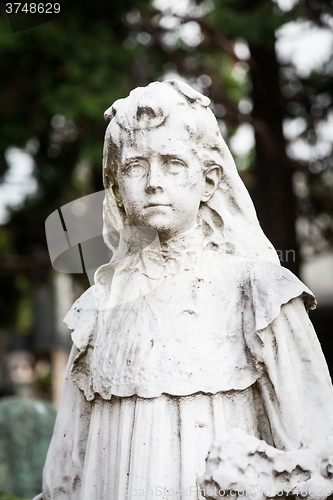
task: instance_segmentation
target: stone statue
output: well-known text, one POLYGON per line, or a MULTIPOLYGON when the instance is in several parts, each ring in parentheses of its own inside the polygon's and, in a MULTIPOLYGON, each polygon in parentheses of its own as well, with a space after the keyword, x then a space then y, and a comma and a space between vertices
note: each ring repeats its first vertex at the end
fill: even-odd
MULTIPOLYGON (((308 437, 320 439, 333 434, 333 393, 327 366, 307 313, 316 303, 311 291, 290 272, 280 266, 276 252, 261 230, 251 199, 238 174, 232 157, 220 134, 216 120, 209 107, 210 100, 181 81, 168 81, 134 89, 127 98, 116 101, 104 114, 110 120, 105 137, 103 173, 106 192, 104 204, 104 239, 113 252, 111 262, 97 269, 94 285, 80 297, 64 319, 72 332, 73 343, 57 419, 44 470, 43 500, 129 500, 142 499, 195 500, 210 495, 199 485, 211 442, 237 427, 246 436, 284 453, 299 449, 308 437)), ((204 484, 210 482, 206 472, 204 484)))

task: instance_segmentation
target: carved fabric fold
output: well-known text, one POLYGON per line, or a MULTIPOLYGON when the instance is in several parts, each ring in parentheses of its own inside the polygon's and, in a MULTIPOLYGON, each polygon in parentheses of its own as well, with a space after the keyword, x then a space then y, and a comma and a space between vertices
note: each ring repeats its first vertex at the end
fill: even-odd
MULTIPOLYGON (((83 429, 82 422, 79 429, 57 429, 49 454, 44 476, 44 500, 134 500, 138 498, 170 500, 196 500, 201 497, 198 492, 199 476, 204 473, 205 459, 209 447, 214 438, 235 425, 258 437, 262 435, 260 431, 263 409, 256 387, 252 386, 244 391, 232 391, 211 396, 202 394, 178 398, 166 395, 150 399, 135 397, 123 398, 113 397, 108 402, 98 397, 87 411, 87 401, 82 400, 82 394, 76 397, 76 405, 69 414, 77 424, 79 415, 85 415, 83 429), (68 434, 74 435, 68 448, 68 434)), ((73 385, 74 392, 79 390, 73 385)), ((265 422, 262 427, 268 427, 265 422)))

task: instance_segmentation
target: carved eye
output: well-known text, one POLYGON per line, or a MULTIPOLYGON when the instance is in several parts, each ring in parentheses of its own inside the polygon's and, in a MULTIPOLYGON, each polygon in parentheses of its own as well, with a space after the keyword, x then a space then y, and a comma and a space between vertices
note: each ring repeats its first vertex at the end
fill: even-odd
POLYGON ((142 177, 146 175, 149 168, 147 161, 139 159, 135 159, 126 163, 122 168, 122 173, 127 176, 130 177, 142 177))
POLYGON ((166 162, 167 169, 169 173, 173 174, 177 174, 187 168, 187 167, 186 163, 181 160, 177 158, 169 158, 166 162))

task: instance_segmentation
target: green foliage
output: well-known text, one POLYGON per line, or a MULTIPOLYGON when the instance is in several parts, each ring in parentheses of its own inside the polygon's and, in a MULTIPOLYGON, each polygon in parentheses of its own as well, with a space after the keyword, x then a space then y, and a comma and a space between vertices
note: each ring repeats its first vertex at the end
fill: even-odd
POLYGON ((49 373, 45 375, 40 377, 37 379, 37 383, 40 389, 41 389, 44 391, 49 391, 50 393, 52 386, 52 378, 51 373, 49 373))
POLYGON ((294 10, 288 13, 283 13, 278 9, 277 5, 270 1, 266 1, 260 2, 248 0, 218 0, 214 3, 214 7, 207 17, 207 22, 213 27, 229 38, 242 38, 255 45, 263 45, 274 48, 275 38, 275 31, 283 24, 295 18, 294 10))
POLYGON ((16 325, 15 326, 17 333, 24 335, 29 334, 30 330, 33 325, 33 303, 32 298, 29 294, 21 297, 17 307, 16 325))
POLYGON ((8 227, 2 227, 0 231, 0 257, 6 257, 12 254, 16 250, 13 248, 12 241, 12 236, 10 231, 8 227))
MULTIPOLYGON (((63 204, 102 188, 101 167, 104 130, 106 126, 103 113, 115 100, 126 95, 136 83, 130 81, 131 68, 144 49, 127 50, 123 45, 131 30, 124 17, 128 10, 146 3, 138 0, 107 2, 103 0, 84 2, 57 20, 13 34, 6 19, 0 18, 0 65, 2 72, 0 87, 0 179, 8 168, 5 158, 6 149, 13 146, 25 149, 31 153, 35 161, 34 176, 38 184, 38 190, 35 195, 28 197, 20 207, 10 209, 10 221, 0 231, 0 259, 12 256, 44 256, 47 251, 44 226, 46 218, 63 204)), ((18 333, 26 335, 31 330, 33 290, 37 283, 46 279, 51 267, 51 262, 48 268, 25 273, 28 292, 7 274, 0 279, 0 314, 3 327, 9 325, 18 333)))
POLYGON ((1 490, 0 493, 0 500, 30 500, 28 499, 23 499, 25 498, 15 496, 5 491, 1 490))
MULTIPOLYGON (((103 112, 116 99, 123 96, 129 90, 126 80, 126 74, 136 54, 122 48, 129 31, 122 19, 125 10, 123 5, 98 0, 92 4, 84 2, 64 16, 55 21, 27 30, 12 34, 8 25, 3 18, 0 22, 0 64, 4 75, 1 86, 4 91, 0 100, 2 117, 0 131, 0 148, 3 152, 11 143, 23 148, 27 140, 41 135, 54 115, 64 114, 74 120, 78 125, 79 138, 82 145, 84 157, 94 162, 98 161, 95 145, 97 137, 102 138, 104 129, 103 112)), ((5 171, 6 165, 2 156, 1 172, 5 171)), ((132 0, 131 6, 139 5, 137 1, 132 0)))

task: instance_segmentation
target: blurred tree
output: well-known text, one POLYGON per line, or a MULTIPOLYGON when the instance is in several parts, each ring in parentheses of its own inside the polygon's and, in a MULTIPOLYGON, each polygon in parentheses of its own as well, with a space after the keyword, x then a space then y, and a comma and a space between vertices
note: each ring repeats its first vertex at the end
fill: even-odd
POLYGON ((101 161, 104 129, 103 112, 112 102, 128 93, 137 83, 131 79, 131 68, 141 56, 141 46, 128 48, 125 43, 131 31, 131 27, 126 21, 126 12, 143 4, 145 0, 120 0, 112 2, 97 1, 91 2, 81 1, 79 6, 57 20, 40 26, 13 34, 6 18, 0 19, 0 65, 2 69, 0 108, 0 173, 3 178, 9 166, 7 149, 14 146, 22 149, 33 156, 35 163, 34 174, 38 187, 34 194, 26 198, 21 206, 9 209, 8 223, 1 228, 0 239, 0 271, 3 275, 0 281, 0 313, 3 326, 9 325, 22 333, 28 332, 32 325, 27 321, 20 325, 21 312, 27 308, 29 298, 40 281, 47 280, 51 266, 47 252, 44 223, 48 215, 65 203, 103 188, 101 177, 101 161))
MULTIPOLYGON (((293 126, 296 130, 289 138, 287 150, 293 162, 295 189, 297 200, 298 231, 304 254, 318 253, 333 247, 333 153, 332 142, 333 96, 333 45, 332 52, 322 66, 308 74, 302 74, 291 64, 285 64, 280 70, 280 82, 284 103, 284 118, 288 129, 293 126)), ((305 29, 318 28, 332 32, 333 26, 333 3, 329 0, 324 0, 320 2, 313 0, 307 0, 299 3, 296 11, 302 21, 305 29)))

